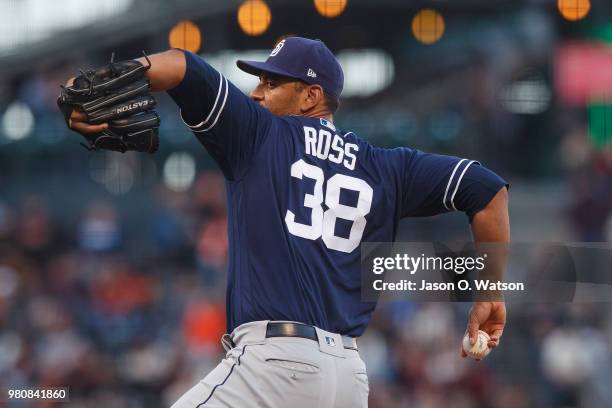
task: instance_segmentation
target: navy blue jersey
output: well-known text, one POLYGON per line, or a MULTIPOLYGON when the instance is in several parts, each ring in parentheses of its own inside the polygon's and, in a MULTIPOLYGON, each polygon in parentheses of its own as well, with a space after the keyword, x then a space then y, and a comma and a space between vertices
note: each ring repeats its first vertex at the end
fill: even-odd
POLYGON ((374 147, 350 132, 341 131, 324 119, 299 116, 277 117, 251 100, 199 57, 187 52, 187 71, 181 84, 168 92, 180 107, 183 119, 219 165, 226 178, 228 204, 229 266, 227 293, 228 332, 243 323, 259 320, 292 320, 314 325, 326 330, 352 336, 361 336, 367 325, 376 304, 360 301, 360 244, 366 241, 377 242, 394 241, 400 218, 411 216, 427 216, 455 210, 465 211, 470 217, 483 208, 505 184, 503 180, 473 160, 424 153, 410 148, 383 149, 374 147))

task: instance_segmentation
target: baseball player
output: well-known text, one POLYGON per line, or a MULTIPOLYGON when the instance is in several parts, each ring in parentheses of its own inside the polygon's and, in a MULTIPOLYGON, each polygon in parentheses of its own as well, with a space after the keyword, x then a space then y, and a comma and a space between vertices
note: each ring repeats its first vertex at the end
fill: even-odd
MULTIPOLYGON (((508 242, 507 182, 475 161, 427 153, 404 147, 392 149, 375 148, 352 132, 338 129, 332 121, 343 89, 343 71, 338 61, 322 41, 290 36, 277 44, 265 62, 238 61, 239 68, 260 78, 249 98, 196 54, 175 49, 136 60, 151 67, 145 72, 152 91, 167 91, 179 107, 182 119, 217 162, 226 179, 228 211, 229 271, 227 290, 227 332, 221 340, 227 352, 225 360, 176 402, 173 407, 367 407, 369 389, 365 365, 359 355, 357 338, 364 333, 376 305, 360 301, 360 243, 368 241, 377 242, 394 241, 400 218, 432 215, 457 210, 467 213, 475 241, 508 242)), ((470 313, 467 330, 474 342, 479 328, 490 335, 489 347, 498 346, 505 323, 504 302, 475 302, 470 313)), ((108 140, 109 123, 91 123, 83 112, 76 108, 66 114, 68 126, 91 140, 92 135, 102 135, 108 140)), ((95 137, 91 148, 102 146, 95 137)), ((85 82, 95 92, 96 82, 85 82)))

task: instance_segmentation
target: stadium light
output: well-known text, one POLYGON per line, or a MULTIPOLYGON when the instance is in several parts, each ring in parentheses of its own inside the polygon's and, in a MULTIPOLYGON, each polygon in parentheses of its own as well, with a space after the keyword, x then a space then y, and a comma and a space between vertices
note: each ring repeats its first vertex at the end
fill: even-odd
POLYGON ((333 18, 338 16, 343 13, 347 5, 347 0, 314 0, 314 4, 315 8, 319 14, 325 17, 329 18, 333 18))
POLYGON ((552 96, 550 88, 544 80, 539 78, 532 79, 520 80, 512 83, 504 88, 501 97, 501 103, 507 111, 517 114, 541 114, 549 108, 552 96))
POLYGON ((263 34, 269 27, 271 20, 271 12, 269 6, 262 0, 248 0, 243 2, 238 9, 237 18, 240 27, 245 34, 252 36, 257 36, 263 34))
POLYGON ((2 118, 2 127, 6 138, 12 141, 17 141, 26 138, 32 131, 34 127, 35 121, 34 115, 28 105, 18 101, 15 101, 8 106, 2 118))
POLYGON ((440 40, 445 30, 445 23, 443 17, 436 10, 430 9, 421 9, 414 17, 412 21, 412 31, 415 38, 420 42, 427 45, 433 44, 440 40))
POLYGON ((585 18, 589 12, 591 7, 590 0, 557 0, 557 6, 559 11, 562 17, 570 21, 576 21, 585 18))
POLYGON ((196 174, 196 164, 192 155, 186 152, 178 152, 170 155, 165 162, 163 169, 163 176, 164 184, 169 188, 174 191, 180 192, 188 190, 194 182, 196 174))
POLYGON ((191 21, 187 20, 184 20, 173 26, 169 33, 169 43, 171 48, 181 48, 196 53, 200 50, 201 44, 201 34, 197 25, 191 21))

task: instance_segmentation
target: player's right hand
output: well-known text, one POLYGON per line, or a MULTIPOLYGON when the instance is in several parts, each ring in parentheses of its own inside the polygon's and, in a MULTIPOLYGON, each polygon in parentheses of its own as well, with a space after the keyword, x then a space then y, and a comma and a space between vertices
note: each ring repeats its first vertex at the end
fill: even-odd
MULTIPOLYGON (((498 346, 506 323, 506 309, 504 301, 498 301, 494 302, 474 302, 469 314, 468 322, 466 332, 469 334, 471 346, 475 344, 478 336, 478 330, 482 330, 490 336, 490 340, 487 344, 489 348, 494 348, 498 346)), ((467 355, 461 346, 461 357, 467 357, 467 355)))

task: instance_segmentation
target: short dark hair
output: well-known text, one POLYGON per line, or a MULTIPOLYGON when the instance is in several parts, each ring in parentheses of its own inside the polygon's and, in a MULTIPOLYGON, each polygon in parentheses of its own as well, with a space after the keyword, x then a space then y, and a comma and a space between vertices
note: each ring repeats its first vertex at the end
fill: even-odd
POLYGON ((336 111, 337 111, 340 105, 340 103, 339 98, 336 97, 324 92, 324 97, 325 103, 327 107, 333 115, 336 111))

